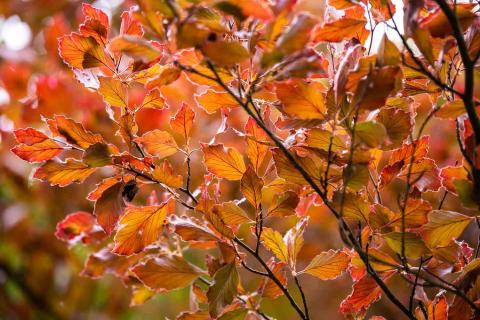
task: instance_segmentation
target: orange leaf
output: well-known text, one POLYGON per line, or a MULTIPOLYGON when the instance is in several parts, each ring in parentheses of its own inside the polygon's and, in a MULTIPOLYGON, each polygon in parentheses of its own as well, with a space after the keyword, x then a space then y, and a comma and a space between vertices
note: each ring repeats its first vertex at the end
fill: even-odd
POLYGON ((89 213, 80 211, 80 212, 71 213, 60 222, 57 224, 56 229, 55 236, 59 239, 65 241, 69 241, 81 236, 83 241, 87 240, 95 224, 95 217, 89 213))
POLYGON ((241 183, 241 191, 248 201, 257 209, 259 208, 262 198, 262 190, 264 183, 262 179, 258 177, 250 165, 242 176, 241 183))
POLYGON ((196 221, 192 218, 172 216, 170 222, 174 227, 177 234, 185 241, 218 241, 218 237, 209 229, 205 226, 196 221))
POLYGON ((84 180, 94 172, 96 171, 96 168, 92 168, 85 164, 74 159, 69 158, 64 162, 58 162, 51 160, 48 161, 36 170, 33 177, 44 181, 48 181, 52 185, 56 185, 63 187, 75 182, 76 183, 83 183, 84 180))
POLYGON ((108 180, 108 182, 104 181, 104 184, 100 185, 95 192, 95 197, 92 193, 92 198, 97 198, 94 207, 94 213, 99 224, 107 234, 111 234, 115 227, 119 216, 122 214, 124 207, 122 196, 124 185, 123 181, 118 181, 112 184, 113 181, 108 180))
POLYGON ((147 287, 158 292, 165 292, 186 287, 202 274, 201 270, 200 270, 181 257, 173 255, 174 256, 162 256, 150 259, 145 262, 134 267, 132 271, 147 287))
POLYGON ((174 139, 168 132, 156 129, 146 133, 142 136, 134 140, 143 145, 148 153, 161 159, 172 155, 178 152, 178 147, 174 139))
POLYGON ((291 191, 287 191, 280 194, 274 194, 273 199, 268 208, 268 216, 278 216, 283 217, 295 214, 295 210, 300 200, 296 192, 291 191))
POLYGON ((148 93, 145 97, 142 103, 141 107, 158 109, 162 109, 166 107, 166 103, 161 93, 158 89, 154 89, 149 92, 148 93))
POLYGON ((315 257, 313 259, 306 268, 299 273, 307 273, 312 275, 322 280, 331 280, 335 279, 341 275, 348 268, 350 261, 350 256, 344 252, 340 251, 328 250, 330 251, 323 252, 315 257))
POLYGON ((102 136, 98 134, 94 134, 84 129, 84 128, 81 124, 63 116, 59 115, 55 115, 55 117, 51 124, 57 130, 59 135, 63 136, 69 143, 75 144, 85 149, 94 144, 98 142, 103 142, 102 136))
POLYGON ((196 115, 193 109, 186 103, 182 103, 181 108, 177 112, 175 116, 170 119, 170 127, 176 132, 183 135, 186 142, 188 142, 195 118, 196 115))
POLYGON ((238 205, 233 202, 226 202, 220 205, 215 205, 212 210, 214 213, 219 215, 224 223, 229 225, 233 225, 237 226, 245 222, 251 221, 247 215, 238 205))
POLYGON ((256 173, 259 175, 265 170, 268 163, 271 158, 270 156, 268 143, 269 139, 268 135, 258 126, 253 118, 249 118, 245 126, 245 130, 247 147, 247 155, 254 168, 256 173))
POLYGON ((77 33, 71 33, 70 35, 66 35, 59 39, 59 51, 60 55, 66 64, 73 68, 81 69, 80 70, 97 67, 106 67, 111 70, 115 69, 113 61, 107 54, 101 46, 96 42, 94 38, 89 37, 85 37, 77 33))
POLYGON ((11 151, 24 160, 31 162, 41 162, 49 160, 62 152, 63 148, 54 141, 50 139, 44 134, 32 128, 28 128, 26 129, 21 129, 14 131, 15 136, 18 142, 22 143, 22 144, 15 146, 11 151))
POLYGON ((120 35, 124 35, 143 36, 144 33, 143 28, 140 22, 135 19, 132 14, 132 10, 128 11, 124 11, 121 15, 120 35))
POLYGON ((130 35, 120 35, 111 40, 109 47, 111 51, 117 54, 122 53, 127 55, 131 57, 136 60, 148 63, 161 57, 162 52, 150 42, 138 36, 130 35))
POLYGON ((281 111, 290 117, 307 120, 308 119, 325 119, 326 115, 326 108, 323 95, 321 94, 322 90, 322 85, 315 83, 309 83, 302 81, 287 81, 287 82, 276 83, 276 95, 282 104, 281 111))
POLYGON ((102 11, 86 3, 82 3, 82 10, 85 16, 85 20, 83 24, 81 24, 79 29, 81 34, 87 37, 92 36, 100 45, 105 45, 108 37, 109 29, 109 23, 108 16, 102 11))
POLYGON ((169 210, 168 202, 158 206, 131 207, 127 207, 119 222, 119 229, 114 239, 115 245, 113 252, 122 255, 131 255, 143 251, 145 247, 159 240, 162 233, 166 221, 166 217, 169 210))
MULTIPOLYGON (((377 284, 375 280, 371 276, 366 275, 361 279, 353 285, 353 290, 351 294, 344 300, 342 302, 340 306, 340 310, 342 314, 365 314, 370 305, 380 299, 382 294, 382 290, 377 284)), ((386 272, 380 276, 384 282, 388 280, 395 272, 386 272)))
POLYGON ((202 144, 202 149, 204 153, 205 164, 210 172, 221 178, 224 178, 228 180, 240 180, 246 170, 245 164, 242 156, 235 148, 225 148, 223 144, 211 145, 202 144))
POLYGON ((367 38, 369 33, 365 27, 367 21, 364 15, 364 9, 357 6, 356 7, 345 10, 345 15, 341 18, 332 22, 326 23, 321 27, 314 30, 314 41, 337 42, 354 38, 358 39, 363 44, 367 38))
POLYGON ((244 61, 250 57, 250 53, 248 51, 240 42, 232 41, 223 41, 207 41, 201 48, 204 55, 210 59, 216 64, 222 66, 228 67, 244 61))
POLYGON ((235 108, 239 106, 238 102, 227 92, 220 92, 210 89, 203 93, 194 97, 198 105, 202 107, 207 113, 211 114, 222 108, 235 108))
POLYGON ((152 173, 152 177, 157 180, 166 185, 173 188, 179 188, 182 186, 183 182, 183 178, 181 175, 177 175, 175 174, 171 165, 167 160, 164 160, 162 167, 155 167, 154 171, 152 173))

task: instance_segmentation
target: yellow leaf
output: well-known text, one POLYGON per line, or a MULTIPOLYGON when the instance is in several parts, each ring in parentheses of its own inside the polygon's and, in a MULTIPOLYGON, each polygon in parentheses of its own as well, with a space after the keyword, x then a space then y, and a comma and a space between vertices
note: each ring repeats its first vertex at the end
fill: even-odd
POLYGON ((209 145, 203 144, 202 147, 204 153, 205 163, 209 171, 219 177, 229 180, 241 180, 246 169, 242 155, 234 148, 224 148, 223 144, 213 145, 209 145))
POLYGON ((249 118, 245 126, 246 141, 247 147, 247 156, 252 164, 255 171, 260 177, 266 168, 271 158, 271 155, 269 151, 269 146, 268 144, 270 140, 267 134, 258 126, 253 118, 249 118))
POLYGON ((109 105, 114 106, 120 107, 123 109, 127 108, 127 88, 125 84, 120 80, 108 77, 99 77, 100 86, 98 90, 105 100, 109 105))
POLYGON ((440 246, 447 246, 451 241, 456 239, 461 235, 472 219, 471 217, 456 212, 443 210, 432 210, 428 215, 428 223, 422 227, 422 236, 428 246, 432 248, 440 246))
POLYGON ((312 261, 309 264, 301 273, 307 273, 312 275, 322 280, 331 280, 335 279, 343 273, 348 267, 350 262, 350 258, 345 252, 339 251, 329 250, 318 255, 314 257, 312 261))
POLYGON ((226 202, 220 205, 215 205, 212 210, 214 213, 218 214, 225 223, 229 225, 239 225, 243 223, 251 221, 251 220, 244 211, 238 205, 233 202, 226 202))
POLYGON ((158 206, 133 207, 127 207, 119 222, 119 229, 114 239, 115 245, 113 252, 122 255, 131 255, 140 252, 145 249, 145 247, 159 240, 160 236, 163 231, 163 227, 166 221, 166 217, 169 210, 168 203, 164 203, 158 206))
POLYGON ((289 256, 286 244, 283 240, 282 235, 277 231, 270 228, 264 228, 261 236, 261 240, 264 246, 270 251, 282 262, 286 264, 288 263, 288 258, 289 256))
MULTIPOLYGON (((428 249, 417 234, 409 232, 405 232, 405 254, 407 258, 415 259, 419 258, 424 254, 428 252, 428 249)), ((399 254, 403 253, 402 252, 402 232, 391 232, 384 236, 387 243, 392 250, 399 254)))
POLYGON ((161 167, 157 166, 152 173, 152 177, 156 180, 170 187, 175 188, 179 188, 182 186, 183 182, 183 176, 174 174, 173 169, 170 163, 166 160, 165 159, 161 167))
POLYGON ((146 95, 143 101, 141 106, 144 108, 163 109, 166 105, 165 101, 163 97, 158 89, 153 89, 146 95))
POLYGON ((146 133, 142 136, 134 140, 143 145, 148 153, 161 159, 170 156, 174 154, 178 151, 178 147, 174 139, 168 132, 156 129, 146 133))

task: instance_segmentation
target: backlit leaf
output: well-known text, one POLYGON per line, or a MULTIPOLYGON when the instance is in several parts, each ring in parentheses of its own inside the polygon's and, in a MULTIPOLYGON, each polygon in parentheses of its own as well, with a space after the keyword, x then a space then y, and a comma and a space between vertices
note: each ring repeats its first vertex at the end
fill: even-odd
POLYGON ((223 66, 232 66, 236 64, 244 61, 250 57, 250 54, 240 42, 230 41, 207 41, 202 47, 202 53, 216 64, 223 66))
POLYGON ((162 256, 150 259, 145 262, 134 267, 132 271, 138 278, 143 283, 152 290, 159 292, 166 292, 188 286, 190 284, 202 274, 201 270, 186 261, 183 257, 173 255, 171 256, 162 256))
POLYGON ((156 129, 145 133, 145 134, 140 137, 134 140, 142 145, 143 145, 148 153, 157 157, 161 159, 172 155, 178 152, 178 147, 174 139, 168 132, 156 129))
POLYGON ((127 88, 125 84, 121 80, 113 78, 107 77, 100 77, 99 80, 100 83, 99 92, 103 97, 105 101, 110 105, 120 107, 123 109, 127 108, 127 88))
POLYGON ((345 252, 339 251, 330 250, 321 253, 313 258, 309 265, 300 273, 307 273, 312 275, 322 280, 330 280, 335 279, 341 275, 348 267, 350 262, 350 258, 345 252))
POLYGON ((209 171, 219 177, 229 180, 240 180, 246 170, 245 164, 242 156, 235 148, 224 148, 223 144, 213 145, 209 145, 203 144, 202 147, 204 154, 205 163, 209 171))
POLYGON ((175 174, 171 164, 165 159, 161 167, 160 166, 156 166, 152 173, 152 177, 158 181, 172 188, 180 188, 183 184, 183 177, 180 175, 175 174))
MULTIPOLYGON (((405 240, 405 257, 415 259, 419 258, 427 252, 428 250, 424 243, 419 236, 413 233, 407 232, 404 234, 405 240)), ((402 236, 401 232, 392 232, 385 235, 385 239, 387 243, 396 253, 401 254, 402 252, 402 236)))
POLYGON ((270 216, 278 216, 283 217, 295 214, 295 210, 300 200, 298 194, 292 191, 287 191, 281 194, 275 194, 268 208, 267 215, 270 216))
POLYGON ((239 225, 243 223, 251 221, 243 209, 241 209, 238 205, 233 202, 226 202, 220 205, 215 205, 212 209, 214 213, 219 215, 224 223, 231 225, 239 225))
POLYGON ((241 187, 241 191, 246 198, 249 203, 257 209, 259 208, 262 198, 262 190, 264 183, 262 179, 258 177, 254 170, 249 166, 243 175, 240 186, 241 187))
POLYGON ((48 181, 52 186, 55 185, 62 187, 69 185, 72 183, 81 183, 92 174, 96 171, 96 168, 92 168, 85 164, 74 159, 69 158, 64 162, 59 162, 51 160, 48 161, 36 170, 33 177, 40 180, 44 181, 48 181))
POLYGON ((261 238, 263 245, 277 257, 282 263, 288 264, 288 260, 289 254, 285 243, 281 234, 277 231, 270 228, 264 228, 262 233, 261 238))
POLYGON ((169 206, 168 203, 164 203, 158 206, 127 207, 119 222, 119 229, 114 238, 115 246, 112 252, 122 255, 131 255, 140 252, 147 246, 159 240, 160 236, 163 231, 163 227, 166 222, 166 217, 169 210, 169 206))
POLYGON ((422 236, 428 246, 432 248, 439 246, 447 246, 453 239, 457 239, 471 222, 472 218, 456 212, 443 210, 432 210, 428 215, 428 223, 423 226, 422 236))
POLYGON ((282 104, 281 110, 288 116, 299 119, 325 119, 326 115, 326 108, 323 95, 321 93, 321 85, 317 83, 308 83, 300 81, 290 81, 276 84, 276 93, 278 98, 282 104))
POLYGON ((74 68, 80 69, 80 70, 97 67, 106 67, 113 71, 115 67, 113 61, 99 44, 91 37, 85 37, 77 33, 71 33, 70 35, 66 35, 59 39, 59 52, 65 63, 74 68))
POLYGON ((182 103, 181 108, 177 112, 175 116, 170 119, 170 126, 176 133, 182 134, 184 138, 187 143, 190 137, 192 129, 196 114, 194 110, 186 103, 182 103))
POLYGON ((222 108, 235 108, 239 106, 238 102, 227 92, 219 92, 210 89, 199 95, 195 96, 196 102, 208 113, 213 113, 222 108))
POLYGON ((73 120, 60 115, 55 115, 54 122, 55 128, 61 136, 62 136, 70 143, 75 144, 85 149, 94 144, 99 142, 103 142, 103 139, 101 135, 92 133, 84 129, 83 125, 73 120))
POLYGON ((94 213, 97 218, 97 221, 107 234, 109 234, 114 230, 117 221, 120 215, 123 212, 124 204, 122 196, 124 185, 123 181, 119 181, 111 185, 110 184, 103 190, 98 198, 95 203, 94 209, 94 213))

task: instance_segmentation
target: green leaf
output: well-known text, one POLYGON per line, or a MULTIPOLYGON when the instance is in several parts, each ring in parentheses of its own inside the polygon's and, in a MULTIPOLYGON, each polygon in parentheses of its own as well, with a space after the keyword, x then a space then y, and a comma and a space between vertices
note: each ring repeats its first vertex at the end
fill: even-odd
POLYGON ((225 306, 229 305, 232 301, 237 292, 237 288, 239 281, 239 276, 234 262, 226 265, 222 267, 215 273, 214 278, 214 283, 209 289, 207 293, 209 304, 209 312, 212 317, 217 317, 221 312, 225 306))

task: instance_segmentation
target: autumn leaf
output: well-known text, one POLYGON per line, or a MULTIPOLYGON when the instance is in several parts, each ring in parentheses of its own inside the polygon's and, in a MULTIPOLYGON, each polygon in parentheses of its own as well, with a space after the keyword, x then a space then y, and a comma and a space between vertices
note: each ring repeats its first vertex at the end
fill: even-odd
POLYGON ((70 35, 66 35, 59 39, 59 52, 65 63, 74 68, 80 69, 80 70, 98 67, 106 67, 111 70, 115 69, 113 61, 99 44, 91 37, 85 37, 77 33, 71 33, 70 35))
POLYGON ((123 181, 113 180, 107 180, 97 188, 95 197, 92 193, 88 195, 90 200, 96 200, 94 207, 94 214, 96 217, 99 224, 107 234, 111 234, 115 227, 119 217, 123 213, 124 205, 122 197, 124 186, 123 181))
POLYGON ((36 170, 33 176, 35 178, 44 181, 48 181, 52 186, 57 185, 60 187, 63 187, 71 184, 72 183, 83 183, 96 169, 74 159, 69 158, 64 162, 59 162, 51 160, 48 161, 36 170))
POLYGON ((144 33, 143 28, 140 22, 133 17, 132 10, 128 11, 124 11, 121 15, 120 35, 124 35, 143 36, 144 33))
POLYGON ((99 134, 95 134, 89 131, 85 130, 82 124, 78 123, 73 120, 60 115, 56 115, 53 122, 56 131, 70 143, 77 145, 85 149, 94 144, 99 142, 103 142, 103 137, 99 134))
POLYGON ((87 37, 92 36, 100 45, 105 45, 108 37, 109 29, 109 23, 108 16, 102 11, 86 3, 82 3, 82 9, 84 16, 85 14, 85 19, 84 23, 80 25, 79 29, 81 34, 87 37))
POLYGON ((393 250, 398 254, 402 254, 402 238, 404 237, 404 241, 405 256, 408 258, 417 259, 424 255, 428 250, 421 238, 416 234, 409 232, 405 232, 403 237, 400 232, 392 232, 384 235, 386 242, 390 247, 393 250))
POLYGON ((165 159, 161 167, 160 166, 156 166, 152 173, 152 177, 156 180, 172 188, 180 188, 183 184, 183 176, 175 174, 172 165, 165 159))
POLYGON ((150 42, 138 36, 130 35, 120 35, 111 40, 109 47, 112 52, 125 54, 137 60, 147 63, 161 57, 162 53, 160 49, 155 46, 150 42))
POLYGON ((170 222, 174 227, 176 233, 185 241, 217 241, 218 237, 207 227, 198 223, 194 220, 190 218, 184 217, 175 217, 170 218, 170 222))
POLYGON ((289 81, 276 84, 276 95, 282 104, 281 111, 291 117, 301 119, 325 119, 326 115, 326 108, 323 95, 320 93, 322 92, 321 85, 317 83, 308 83, 301 81, 289 81))
POLYGON ((182 257, 174 255, 170 256, 164 255, 156 258, 152 258, 143 263, 136 266, 131 270, 141 282, 151 289, 158 292, 166 292, 177 289, 183 288, 189 285, 203 273, 201 270, 191 264, 182 257))
POLYGON ((288 264, 289 256, 288 250, 286 245, 281 234, 277 231, 270 228, 264 228, 261 237, 262 242, 265 247, 273 253, 282 263, 288 264))
MULTIPOLYGON (((277 284, 270 279, 265 277, 261 281, 258 291, 264 299, 265 298, 272 299, 276 299, 284 294, 277 284)), ((273 257, 267 262, 268 267, 272 270, 272 272, 279 280, 282 285, 286 287, 287 283, 287 279, 285 269, 285 264, 280 262, 276 262, 273 257)))
POLYGON ((228 180, 241 180, 246 169, 242 155, 234 148, 225 148, 223 144, 211 145, 202 144, 202 149, 204 154, 205 164, 210 172, 221 178, 224 178, 228 180))
POLYGON ((180 134, 184 137, 186 143, 188 144, 196 115, 194 110, 186 103, 182 103, 181 108, 177 112, 175 116, 170 119, 170 127, 176 132, 180 134))
POLYGON ((285 193, 279 194, 274 194, 272 201, 269 206, 267 212, 267 216, 273 217, 274 216, 278 216, 283 217, 295 214, 295 210, 300 201, 299 197, 296 192, 290 191, 286 191, 285 193))
POLYGON ((318 255, 314 257, 307 267, 299 273, 307 273, 312 275, 322 280, 331 280, 335 279, 341 275, 348 267, 350 262, 350 258, 347 254, 342 251, 329 250, 318 255))
MULTIPOLYGON (((370 305, 380 299, 382 294, 382 290, 377 284, 375 280, 371 276, 366 275, 361 279, 357 282, 353 284, 353 289, 351 294, 344 300, 342 302, 340 306, 340 312, 343 314, 364 314, 370 305)), ((387 272, 379 276, 384 282, 388 280, 395 272, 387 272)))
POLYGON ((144 256, 144 254, 140 254, 128 257, 116 255, 111 252, 109 247, 105 247, 99 251, 89 255, 86 261, 83 269, 80 275, 96 279, 101 277, 107 273, 113 274, 118 277, 124 277, 128 271, 131 266, 137 264, 144 256))
POLYGON ((109 105, 114 106, 121 107, 123 111, 128 107, 127 94, 127 88, 125 84, 121 80, 113 78, 107 77, 100 77, 99 80, 100 86, 98 92, 102 95, 104 99, 109 105))
POLYGON ((332 22, 325 23, 322 27, 320 27, 313 31, 314 41, 318 42, 322 41, 335 42, 339 42, 346 39, 356 38, 358 40, 362 43, 364 43, 368 36, 368 32, 365 28, 367 21, 363 14, 364 10, 360 7, 356 6, 354 8, 350 8, 345 11, 345 15, 341 18, 332 22))
POLYGON ((226 305, 230 304, 237 292, 237 288, 239 281, 239 276, 236 267, 235 263, 229 263, 222 267, 215 273, 214 277, 214 284, 209 287, 207 294, 209 305, 209 312, 212 317, 217 317, 226 305))
POLYGON ((244 61, 250 57, 250 54, 240 42, 232 41, 207 41, 201 48, 204 55, 210 59, 216 64, 227 67, 232 66, 236 64, 244 61))
POLYGON ((148 153, 157 157, 160 159, 170 156, 178 152, 178 147, 174 139, 168 132, 156 129, 145 133, 145 134, 140 137, 134 140, 142 145, 143 145, 148 153))
POLYGON ((94 216, 87 212, 80 211, 78 212, 72 213, 66 216, 62 221, 57 224, 56 229, 55 236, 59 239, 65 241, 70 241, 78 237, 85 243, 88 243, 91 234, 96 221, 94 216))
POLYGON ((169 212, 169 207, 168 203, 164 203, 158 206, 127 207, 120 219, 119 224, 119 229, 114 238, 115 246, 112 252, 122 255, 131 255, 140 252, 147 246, 159 240, 160 236, 163 232, 163 228, 166 222, 166 217, 169 212))
POLYGON ((31 162, 41 162, 49 160, 58 155, 63 151, 62 147, 44 134, 32 128, 23 129, 15 130, 14 133, 17 140, 20 144, 10 150, 22 159, 31 162))
POLYGON ((241 191, 247 200, 254 208, 259 209, 262 198, 262 189, 264 184, 263 179, 259 178, 251 166, 249 166, 243 175, 240 185, 241 191))
POLYGON ((428 246, 432 248, 440 246, 447 246, 453 239, 457 239, 471 222, 472 218, 456 212, 443 210, 432 210, 428 215, 428 221, 422 228, 422 236, 428 246))
POLYGON ((249 118, 245 126, 246 141, 247 147, 246 153, 256 173, 260 176, 263 171, 265 170, 268 163, 271 158, 270 156, 269 147, 267 144, 269 142, 269 138, 266 132, 258 126, 253 118, 249 118))
POLYGON ((232 225, 239 225, 243 223, 251 221, 251 220, 248 216, 243 209, 241 209, 238 205, 233 202, 226 202, 219 205, 215 205, 212 210, 216 214, 218 215, 225 224, 232 225))
POLYGON ((161 93, 159 89, 154 89, 150 91, 149 91, 146 96, 145 96, 141 105, 142 108, 162 109, 166 107, 166 103, 164 98, 161 93))
POLYGON ((194 97, 198 105, 202 107, 207 113, 213 113, 222 108, 235 108, 239 106, 238 102, 229 93, 225 92, 221 92, 209 89, 203 93, 194 97))

